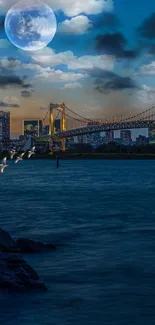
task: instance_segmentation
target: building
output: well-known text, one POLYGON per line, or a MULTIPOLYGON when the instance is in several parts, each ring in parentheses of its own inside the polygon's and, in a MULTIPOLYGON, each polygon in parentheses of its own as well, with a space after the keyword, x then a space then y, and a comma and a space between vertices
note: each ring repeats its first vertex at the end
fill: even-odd
POLYGON ((114 141, 114 131, 106 131, 105 133, 104 142, 108 142, 106 143, 113 141, 114 141))
POLYGON ((132 142, 131 134, 131 130, 121 130, 120 133, 120 139, 121 139, 123 144, 128 145, 132 142))
POLYGON ((49 128, 50 130, 49 125, 44 125, 42 128, 42 135, 45 136, 49 135, 49 128))
POLYGON ((26 140, 26 137, 23 135, 19 135, 19 141, 21 141, 21 142, 26 140))
POLYGON ((6 141, 4 140, 9 141, 10 139, 10 112, 8 112, 0 111, 0 141, 6 141))
POLYGON ((155 143, 155 128, 150 128, 149 127, 148 132, 149 143, 155 143))
POLYGON ((144 145, 148 144, 149 140, 146 136, 138 135, 140 136, 136 138, 136 145, 144 145))
POLYGON ((42 126, 42 120, 23 120, 23 135, 27 137, 30 136, 35 137, 39 137, 42 133, 43 124, 42 126))

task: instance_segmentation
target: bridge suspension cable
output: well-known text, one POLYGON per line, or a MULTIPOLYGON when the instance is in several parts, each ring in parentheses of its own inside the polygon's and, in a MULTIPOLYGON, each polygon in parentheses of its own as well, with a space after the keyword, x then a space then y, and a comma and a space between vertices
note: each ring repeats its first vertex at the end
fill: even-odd
POLYGON ((83 120, 85 120, 89 122, 95 121, 94 120, 86 118, 82 116, 70 109, 65 105, 66 109, 75 115, 79 117, 83 120))
MULTIPOLYGON (((134 115, 132 115, 128 117, 123 117, 122 119, 114 120, 113 119, 113 123, 120 123, 128 121, 135 119, 135 121, 139 120, 143 120, 146 119, 147 120, 153 118, 155 115, 155 113, 150 114, 145 118, 143 116, 146 114, 151 113, 151 112, 155 107, 155 105, 151 107, 147 109, 146 109, 143 111, 134 115), (141 117, 142 116, 142 118, 138 118, 141 117)), ((65 116, 80 123, 85 124, 89 122, 99 123, 101 124, 108 123, 112 123, 112 121, 108 120, 107 121, 95 120, 84 117, 81 115, 75 112, 72 109, 68 108, 65 104, 65 108, 71 113, 75 115, 76 116, 71 116, 69 113, 68 115, 65 111, 65 116)), ((58 113, 54 120, 55 121, 59 115, 60 112, 59 107, 57 104, 55 108, 58 112, 58 113)), ((49 109, 48 109, 43 119, 43 124, 46 119, 49 113, 49 109)))

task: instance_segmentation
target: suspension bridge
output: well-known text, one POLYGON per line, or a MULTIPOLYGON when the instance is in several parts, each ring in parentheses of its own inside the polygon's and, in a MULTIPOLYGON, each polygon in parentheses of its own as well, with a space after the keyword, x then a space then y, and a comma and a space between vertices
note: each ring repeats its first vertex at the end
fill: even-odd
POLYGON ((148 128, 155 127, 155 105, 149 108, 148 108, 141 112, 131 116, 125 117, 119 119, 103 120, 95 120, 84 117, 66 106, 65 103, 59 104, 53 104, 51 103, 47 110, 47 111, 43 119, 43 125, 47 118, 49 119, 49 134, 46 136, 40 136, 39 139, 46 141, 53 141, 58 140, 62 142, 62 150, 65 151, 65 139, 67 138, 99 132, 103 132, 110 131, 127 129, 144 128, 148 128), (66 124, 67 120, 77 121, 75 122, 81 126, 71 129, 66 129, 66 124), (55 128, 55 121, 60 117, 61 123, 61 130, 57 131, 55 128))

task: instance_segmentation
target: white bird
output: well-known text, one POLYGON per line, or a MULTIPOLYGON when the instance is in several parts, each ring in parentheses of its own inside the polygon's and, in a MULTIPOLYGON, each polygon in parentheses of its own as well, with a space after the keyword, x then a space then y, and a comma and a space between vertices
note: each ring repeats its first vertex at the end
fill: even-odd
POLYGON ((16 154, 16 150, 12 149, 10 152, 10 158, 13 159, 15 154, 16 154))
POLYGON ((5 157, 4 159, 3 157, 2 164, 0 164, 0 173, 3 173, 5 168, 9 165, 6 164, 7 157, 5 157))
POLYGON ((16 158, 16 159, 15 163, 19 163, 18 162, 23 160, 23 155, 24 157, 25 152, 21 154, 16 158))
POLYGON ((32 149, 28 151, 28 158, 32 158, 30 157, 35 154, 35 147, 32 147, 32 149))

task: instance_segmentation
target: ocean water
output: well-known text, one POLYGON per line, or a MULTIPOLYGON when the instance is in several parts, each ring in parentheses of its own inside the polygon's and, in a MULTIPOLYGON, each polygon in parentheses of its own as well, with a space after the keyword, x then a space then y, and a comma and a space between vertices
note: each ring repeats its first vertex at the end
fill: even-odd
POLYGON ((9 161, 9 167, 0 177, 0 226, 7 230, 15 237, 24 237, 48 242, 65 244, 55 251, 50 253, 31 255, 26 255, 25 259, 36 269, 41 279, 48 286, 48 292, 41 294, 34 293, 22 295, 0 294, 0 324, 5 325, 127 325, 155 324, 155 161, 131 161, 99 160, 60 161, 60 168, 56 169, 55 161, 45 160, 31 160, 21 162, 17 165, 9 161))

